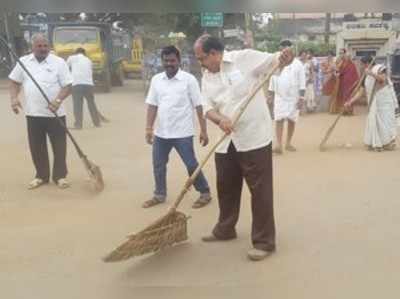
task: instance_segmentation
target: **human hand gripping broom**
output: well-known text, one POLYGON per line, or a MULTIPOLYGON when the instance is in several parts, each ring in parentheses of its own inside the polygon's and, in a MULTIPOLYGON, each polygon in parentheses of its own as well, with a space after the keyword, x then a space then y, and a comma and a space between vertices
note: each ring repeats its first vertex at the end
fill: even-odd
MULTIPOLYGON (((326 149, 326 144, 328 140, 336 126, 341 117, 344 115, 345 111, 344 108, 337 116, 332 124, 328 129, 325 134, 319 146, 319 150, 321 151, 325 151, 326 149)), ((350 98, 351 98, 357 93, 360 88, 362 83, 364 80, 366 76, 366 71, 365 71, 362 76, 353 86, 354 87, 351 93, 350 98)), ((373 62, 375 61, 375 57, 374 57, 371 62, 371 63, 368 68, 368 70, 371 70, 373 62)))
MULTIPOLYGON (((99 192, 103 191, 104 187, 104 182, 101 170, 99 166, 95 164, 87 158, 68 129, 59 117, 55 111, 51 110, 55 116, 59 123, 64 129, 66 133, 72 142, 79 156, 83 162, 84 166, 87 171, 89 175, 90 180, 95 191, 99 192)), ((29 77, 40 92, 50 107, 52 104, 48 97, 29 71, 27 69, 16 54, 10 47, 7 42, 4 38, 0 36, 0 43, 2 43, 15 59, 24 71, 29 77)))
MULTIPOLYGON (((181 212, 177 211, 179 205, 193 184, 195 180, 204 166, 220 144, 226 139, 229 134, 225 133, 212 147, 208 153, 185 183, 183 188, 167 214, 163 216, 138 233, 130 235, 127 240, 102 259, 106 262, 115 262, 125 260, 135 256, 138 256, 157 251, 188 239, 187 230, 187 216, 181 212)), ((255 85, 237 112, 232 121, 233 128, 235 126, 251 101, 260 89, 269 81, 271 77, 281 66, 276 64, 268 74, 255 85)))

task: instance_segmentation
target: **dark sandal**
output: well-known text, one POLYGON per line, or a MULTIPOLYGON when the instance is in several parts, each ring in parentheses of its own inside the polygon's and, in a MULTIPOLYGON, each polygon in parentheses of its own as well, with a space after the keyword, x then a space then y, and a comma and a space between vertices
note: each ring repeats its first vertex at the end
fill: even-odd
POLYGON ((193 209, 196 209, 201 208, 205 206, 210 203, 211 199, 211 197, 205 198, 207 197, 201 197, 195 201, 192 206, 193 209))
POLYGON ((143 208, 149 208, 156 205, 163 203, 163 201, 160 201, 155 198, 152 198, 152 199, 145 201, 142 205, 143 208))

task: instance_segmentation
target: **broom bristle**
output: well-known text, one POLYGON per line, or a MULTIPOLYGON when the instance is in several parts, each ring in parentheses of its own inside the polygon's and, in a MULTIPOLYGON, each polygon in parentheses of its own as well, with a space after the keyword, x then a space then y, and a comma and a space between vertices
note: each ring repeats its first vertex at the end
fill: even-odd
POLYGON ((100 192, 104 190, 104 182, 102 173, 100 167, 92 163, 91 171, 93 184, 95 191, 100 192))
POLYGON ((158 251, 164 249, 177 243, 182 242, 188 239, 187 228, 187 217, 183 213, 176 211, 168 214, 161 218, 155 223, 146 228, 142 231, 136 234, 128 236, 128 240, 126 241, 105 257, 102 259, 106 262, 115 262, 125 260, 135 256, 138 256, 158 251))
POLYGON ((84 159, 84 163, 88 172, 93 188, 96 192, 100 192, 104 190, 104 182, 102 173, 100 167, 89 160, 85 157, 84 159))

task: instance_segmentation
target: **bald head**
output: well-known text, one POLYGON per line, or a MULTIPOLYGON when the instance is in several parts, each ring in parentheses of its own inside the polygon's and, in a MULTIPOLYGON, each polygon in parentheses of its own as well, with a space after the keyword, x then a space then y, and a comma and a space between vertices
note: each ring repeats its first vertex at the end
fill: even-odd
POLYGON ((48 39, 45 35, 41 33, 38 33, 33 35, 31 40, 32 42, 32 51, 34 55, 39 62, 45 60, 49 53, 49 43, 48 39))
POLYGON ((208 34, 204 34, 197 39, 194 45, 195 48, 200 46, 205 54, 209 54, 211 50, 214 50, 222 53, 224 50, 224 45, 221 40, 208 34))
POLYGON ((224 50, 224 45, 219 39, 208 34, 206 34, 199 37, 196 41, 194 45, 194 51, 197 59, 203 68, 208 70, 213 73, 219 72, 224 50))

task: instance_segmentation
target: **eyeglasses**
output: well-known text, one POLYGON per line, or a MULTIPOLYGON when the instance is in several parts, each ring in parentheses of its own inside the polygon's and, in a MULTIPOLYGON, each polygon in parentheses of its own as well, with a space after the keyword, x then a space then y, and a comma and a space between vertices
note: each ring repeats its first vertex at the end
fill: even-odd
POLYGON ((210 54, 205 54, 201 56, 197 56, 196 58, 200 63, 204 61, 209 55, 210 54))

